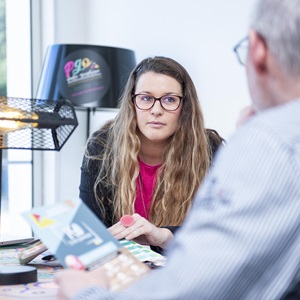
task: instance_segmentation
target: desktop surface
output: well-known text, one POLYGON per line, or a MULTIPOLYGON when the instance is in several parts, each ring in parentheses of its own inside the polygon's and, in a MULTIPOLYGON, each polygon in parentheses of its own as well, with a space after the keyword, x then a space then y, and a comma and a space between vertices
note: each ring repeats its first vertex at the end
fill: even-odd
POLYGON ((7 246, 11 245, 22 244, 24 243, 33 241, 35 239, 32 237, 19 236, 4 234, 6 235, 0 235, 0 246, 7 246))
MULTIPOLYGON (((40 299, 47 300, 56 299, 57 292, 57 288, 53 280, 54 278, 54 274, 62 269, 62 268, 57 261, 48 261, 42 260, 43 255, 44 256, 48 254, 46 252, 39 255, 27 265, 36 267, 38 272, 38 281, 33 283, 26 284, 12 285, 0 285, 0 299, 10 300, 13 299, 40 299)), ((1 271, 1 266, 7 265, 9 266, 20 265, 18 258, 18 253, 22 247, 17 246, 9 247, 0 247, 0 273, 1 271)))

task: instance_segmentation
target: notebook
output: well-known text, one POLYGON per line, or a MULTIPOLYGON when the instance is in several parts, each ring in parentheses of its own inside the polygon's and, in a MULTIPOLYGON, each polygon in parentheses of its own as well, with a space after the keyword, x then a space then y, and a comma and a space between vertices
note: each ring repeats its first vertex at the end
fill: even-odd
POLYGON ((92 270, 96 268, 103 268, 108 277, 111 290, 119 290, 137 280, 149 272, 150 268, 144 263, 140 261, 133 255, 116 239, 111 235, 105 226, 91 210, 79 199, 73 199, 49 205, 34 208, 27 212, 23 213, 24 218, 27 220, 35 234, 58 260, 64 268, 71 268, 81 270, 92 270))
POLYGON ((34 240, 34 238, 33 237, 17 236, 5 234, 6 235, 0 235, 0 246, 6 246, 20 244, 26 243, 34 240))

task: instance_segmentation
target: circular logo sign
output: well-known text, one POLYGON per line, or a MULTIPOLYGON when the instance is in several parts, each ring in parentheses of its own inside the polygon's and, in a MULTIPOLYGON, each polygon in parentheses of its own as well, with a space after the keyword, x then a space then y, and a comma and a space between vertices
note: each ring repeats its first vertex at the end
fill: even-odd
POLYGON ((71 53, 66 57, 60 66, 59 75, 59 89, 64 98, 68 99, 75 105, 81 106, 93 102, 98 102, 106 93, 110 85, 111 79, 110 71, 106 62, 99 54, 94 51, 82 49, 71 53))

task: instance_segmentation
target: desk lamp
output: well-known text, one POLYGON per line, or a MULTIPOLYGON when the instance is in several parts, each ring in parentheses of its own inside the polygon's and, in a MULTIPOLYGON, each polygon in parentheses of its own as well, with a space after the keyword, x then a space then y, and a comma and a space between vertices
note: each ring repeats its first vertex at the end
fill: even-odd
MULTIPOLYGON (((78 124, 77 118, 73 106, 69 100, 62 99, 57 101, 25 98, 3 97, 0 97, 0 179, 2 184, 2 149, 16 149, 39 150, 54 150, 59 151, 66 142, 78 124)), ((37 272, 36 268, 29 266, 0 266, 0 285, 21 284, 37 281, 37 272)), ((1 198, 2 192, 0 183, 0 216, 1 214, 1 198)))

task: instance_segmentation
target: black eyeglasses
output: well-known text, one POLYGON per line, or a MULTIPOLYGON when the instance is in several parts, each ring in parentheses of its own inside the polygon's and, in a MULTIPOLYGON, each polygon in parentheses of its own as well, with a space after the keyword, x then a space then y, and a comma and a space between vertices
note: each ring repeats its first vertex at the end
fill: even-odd
POLYGON ((147 94, 136 94, 132 96, 132 97, 137 108, 141 110, 147 110, 151 109, 154 105, 156 101, 159 101, 162 108, 168 111, 174 111, 178 109, 183 98, 179 96, 175 95, 166 95, 159 98, 157 98, 147 94))
POLYGON ((247 57, 249 45, 249 41, 248 36, 244 38, 233 48, 233 49, 237 56, 239 62, 243 65, 245 65, 247 57))

